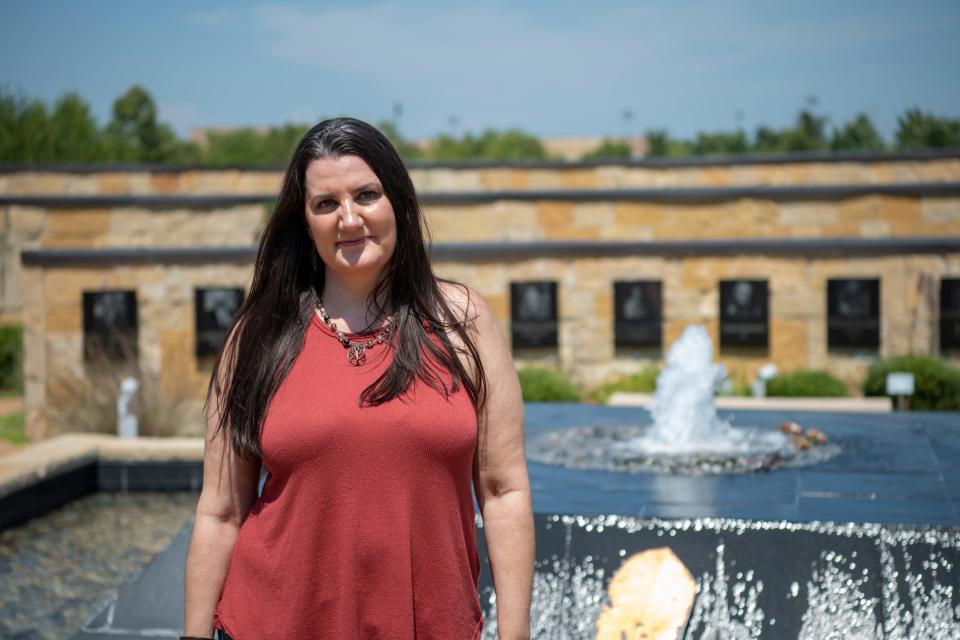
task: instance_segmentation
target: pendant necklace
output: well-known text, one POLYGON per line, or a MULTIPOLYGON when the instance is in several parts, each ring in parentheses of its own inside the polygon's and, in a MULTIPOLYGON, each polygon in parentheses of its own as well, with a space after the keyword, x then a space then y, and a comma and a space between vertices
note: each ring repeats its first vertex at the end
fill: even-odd
POLYGON ((366 350, 389 339, 393 329, 392 322, 392 317, 387 319, 384 332, 379 334, 374 338, 354 342, 348 339, 344 333, 332 321, 330 316, 324 307, 321 300, 318 300, 318 307, 323 321, 336 335, 341 344, 348 350, 347 355, 347 359, 350 364, 356 366, 361 366, 365 364, 366 360, 366 350))

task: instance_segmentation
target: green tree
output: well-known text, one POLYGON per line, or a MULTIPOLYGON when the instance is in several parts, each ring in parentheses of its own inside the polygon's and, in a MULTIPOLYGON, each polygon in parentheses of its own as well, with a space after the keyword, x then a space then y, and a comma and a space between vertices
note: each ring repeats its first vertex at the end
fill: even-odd
POLYGON ((582 156, 582 160, 607 159, 629 159, 632 155, 632 150, 629 144, 623 140, 611 139, 604 139, 597 147, 586 153, 582 156))
POLYGON ((491 129, 487 129, 478 136, 467 133, 460 139, 444 133, 436 138, 429 151, 429 157, 434 160, 447 161, 480 160, 546 160, 547 154, 539 139, 518 129, 510 129, 502 132, 491 129))
POLYGON ((144 88, 138 85, 134 85, 114 102, 111 120, 107 127, 107 141, 108 155, 114 160, 122 162, 187 162, 196 161, 200 154, 194 145, 179 141, 169 127, 157 121, 157 112, 154 100, 144 88))
POLYGON ((290 158, 298 142, 310 127, 308 125, 286 124, 280 127, 274 127, 264 132, 251 128, 244 128, 220 132, 212 131, 208 133, 208 145, 203 155, 204 163, 215 166, 240 165, 273 165, 286 163, 290 158))
POLYGON ((898 129, 896 133, 897 146, 901 149, 947 148, 960 147, 960 120, 937 117, 931 113, 926 113, 917 107, 906 110, 902 116, 898 117, 898 129))
POLYGON ((784 146, 782 140, 782 133, 764 125, 757 126, 753 146, 753 150, 761 152, 773 152, 782 150, 784 146))
POLYGON ((103 150, 101 140, 101 133, 87 103, 76 92, 68 92, 58 100, 49 119, 49 134, 53 153, 57 162, 95 162, 103 158, 103 150))
POLYGON ((748 152, 750 146, 745 133, 741 130, 736 132, 698 133, 696 139, 691 146, 691 151, 697 155, 726 154, 736 154, 748 152))
POLYGON ((7 162, 30 163, 48 163, 56 160, 55 152, 51 135, 49 117, 46 106, 40 101, 35 99, 28 99, 20 93, 4 92, 0 93, 0 160, 7 162))
POLYGON ((460 161, 476 158, 479 152, 479 148, 476 140, 471 133, 467 133, 461 138, 456 138, 448 134, 442 134, 436 137, 431 146, 429 152, 430 159, 444 161, 460 161))
POLYGON ((0 88, 0 162, 15 162, 21 159, 17 157, 19 144, 19 140, 17 124, 19 107, 18 96, 0 88))
POLYGON ((670 138, 666 129, 661 129, 657 130, 648 130, 646 136, 648 147, 646 157, 679 157, 691 155, 691 143, 681 139, 670 138))
POLYGON ((497 160, 546 160, 547 154, 539 138, 516 129, 509 129, 501 133, 488 129, 480 138, 480 157, 484 159, 497 160))
POLYGON ((19 126, 22 138, 22 145, 23 162, 50 163, 56 160, 52 138, 50 134, 49 116, 45 105, 38 100, 30 100, 20 115, 19 126))
POLYGON ((807 109, 803 109, 799 113, 794 122, 793 126, 780 130, 761 125, 756 129, 752 150, 759 152, 777 152, 820 151, 829 149, 829 143, 826 132, 827 117, 818 115, 807 109))
POLYGON ((669 155, 670 140, 667 129, 652 129, 647 131, 645 135, 647 143, 647 151, 646 155, 650 157, 664 157, 669 155))
POLYGON ((826 135, 826 117, 819 116, 807 110, 801 110, 796 119, 794 126, 783 132, 780 137, 781 148, 777 150, 790 152, 797 151, 818 151, 828 149, 829 144, 826 135))
POLYGON ((847 150, 880 151, 884 150, 886 145, 866 113, 860 113, 852 120, 847 122, 839 129, 834 129, 830 146, 832 150, 847 150))
POLYGON ((308 124, 287 123, 279 127, 271 127, 268 132, 263 142, 263 150, 264 158, 261 162, 276 164, 284 164, 289 161, 298 143, 305 133, 312 127, 308 124))
POLYGON ((230 131, 208 131, 207 136, 208 143, 203 155, 205 164, 213 166, 222 166, 239 165, 264 162, 261 150, 261 141, 262 135, 250 128, 243 128, 230 131))

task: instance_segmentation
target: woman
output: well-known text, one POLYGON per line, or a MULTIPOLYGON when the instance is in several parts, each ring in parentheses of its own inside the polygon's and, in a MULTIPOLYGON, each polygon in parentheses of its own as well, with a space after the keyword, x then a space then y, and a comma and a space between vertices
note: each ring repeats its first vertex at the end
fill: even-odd
POLYGON ((528 638, 534 551, 531 499, 524 455, 522 400, 510 353, 493 313, 477 292, 433 275, 423 235, 421 214, 410 177, 390 142, 372 126, 348 117, 319 122, 298 143, 258 251, 250 291, 218 357, 208 390, 203 482, 185 569, 185 638, 223 637, 244 640, 303 638, 478 639, 484 626, 477 590, 478 564, 471 485, 483 515, 484 531, 497 598, 497 636, 503 640, 528 638), (270 473, 258 498, 261 463, 270 473))

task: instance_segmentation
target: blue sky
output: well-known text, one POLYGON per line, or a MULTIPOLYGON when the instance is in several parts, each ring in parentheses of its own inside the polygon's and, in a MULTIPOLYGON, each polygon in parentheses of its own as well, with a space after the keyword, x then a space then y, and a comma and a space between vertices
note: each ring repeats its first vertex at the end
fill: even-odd
POLYGON ((960 2, 831 1, 827 2, 539 2, 313 2, 35 2, 0 0, 0 85, 49 101, 72 89, 88 100, 101 124, 107 120, 112 101, 134 83, 144 84, 158 102, 161 118, 185 136, 192 127, 312 123, 325 116, 347 114, 372 121, 392 116, 395 103, 402 104, 401 129, 407 136, 424 137, 440 132, 519 127, 539 135, 623 135, 666 126, 674 136, 736 127, 738 119, 751 133, 757 125, 786 126, 812 94, 835 125, 864 110, 889 139, 904 108, 915 105, 943 116, 960 117, 960 2), (635 115, 628 125, 622 114, 627 108, 635 115))

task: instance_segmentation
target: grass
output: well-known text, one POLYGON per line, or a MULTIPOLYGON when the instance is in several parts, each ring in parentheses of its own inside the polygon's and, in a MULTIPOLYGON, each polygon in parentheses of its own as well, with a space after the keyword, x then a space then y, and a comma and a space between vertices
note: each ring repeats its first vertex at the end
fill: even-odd
POLYGON ((24 416, 23 412, 9 414, 0 416, 0 440, 19 445, 27 444, 27 440, 24 429, 24 416))

